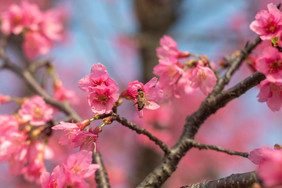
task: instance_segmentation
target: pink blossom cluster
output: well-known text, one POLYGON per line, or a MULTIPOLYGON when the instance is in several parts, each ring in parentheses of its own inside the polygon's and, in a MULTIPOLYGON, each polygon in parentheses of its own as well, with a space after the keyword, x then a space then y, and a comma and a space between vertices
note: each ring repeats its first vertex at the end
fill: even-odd
POLYGON ((7 11, 1 13, 0 17, 1 21, 1 30, 4 34, 9 35, 13 34, 18 35, 22 34, 24 38, 23 49, 25 54, 28 59, 34 59, 39 54, 46 54, 53 46, 55 41, 58 41, 62 39, 63 26, 60 21, 60 13, 55 10, 50 10, 42 12, 36 4, 32 4, 26 1, 22 1, 21 5, 13 4, 9 7, 7 11))
POLYGON ((30 132, 26 131, 27 130, 20 131, 20 123, 15 117, 8 115, 1 115, 0 118, 0 162, 6 161, 9 163, 10 169, 13 175, 24 175, 25 179, 31 182, 35 182, 39 183, 39 179, 41 175, 45 170, 44 160, 46 148, 45 145, 40 142, 30 138, 30 132))
POLYGON ((268 187, 274 187, 282 184, 282 150, 280 149, 274 149, 267 147, 262 147, 264 148, 260 148, 252 150, 248 158, 254 163, 258 165, 259 165, 258 170, 258 174, 259 176, 262 180, 264 185, 268 187))
POLYGON ((53 115, 53 108, 47 105, 41 96, 34 96, 23 103, 20 110, 19 109, 19 114, 23 120, 24 121, 30 123, 31 125, 38 126, 43 125, 48 121, 52 119, 53 115))
POLYGON ((268 10, 262 10, 256 14, 255 19, 250 25, 250 29, 259 35, 262 40, 270 40, 279 37, 279 41, 278 44, 281 48, 282 46, 282 12, 278 9, 276 5, 270 2, 267 6, 268 10))
POLYGON ((200 60, 196 60, 188 61, 181 65, 180 60, 192 56, 187 52, 181 52, 178 50, 177 43, 170 37, 165 35, 160 41, 161 46, 157 50, 157 55, 159 58, 159 64, 154 67, 153 73, 159 77, 159 87, 163 90, 166 95, 170 96, 174 96, 178 97, 182 93, 188 94, 198 88, 207 96, 212 90, 217 80, 215 75, 213 71, 209 68, 207 63, 200 60))
POLYGON ((91 73, 80 80, 79 81, 79 87, 84 91, 89 93, 88 98, 88 102, 92 109, 93 113, 98 114, 110 113, 115 103, 118 99, 119 98, 117 83, 111 78, 109 76, 105 67, 105 66, 100 63, 96 64, 94 64, 91 69, 91 73))
POLYGON ((93 178, 94 173, 99 167, 99 165, 95 164, 91 164, 92 162, 92 152, 87 151, 83 150, 75 154, 70 155, 66 161, 66 163, 61 165, 57 165, 53 170, 51 174, 50 173, 45 171, 41 176, 41 187, 44 188, 60 188, 71 187, 88 188, 89 186, 84 179, 88 178, 92 176, 93 178))
MULTIPOLYGON (((264 48, 260 57, 256 60, 255 65, 256 70, 266 75, 266 79, 260 85, 260 91, 257 97, 259 102, 266 102, 269 108, 273 111, 280 111, 282 104, 282 54, 277 48, 270 46, 264 48)), ((282 22, 282 12, 273 3, 267 4, 268 10, 263 10, 257 13, 255 22, 254 20, 250 25, 250 29, 259 34, 262 40, 270 40, 278 37, 280 42, 278 44, 281 48, 282 22)))
POLYGON ((53 127, 52 129, 57 130, 62 130, 64 131, 60 138, 59 143, 62 145, 67 145, 71 148, 80 147, 80 150, 86 150, 91 151, 93 152, 96 148, 96 142, 98 138, 99 134, 99 129, 93 129, 89 128, 88 130, 82 130, 91 123, 90 122, 89 120, 87 120, 77 123, 72 123, 60 122, 60 124, 53 127))

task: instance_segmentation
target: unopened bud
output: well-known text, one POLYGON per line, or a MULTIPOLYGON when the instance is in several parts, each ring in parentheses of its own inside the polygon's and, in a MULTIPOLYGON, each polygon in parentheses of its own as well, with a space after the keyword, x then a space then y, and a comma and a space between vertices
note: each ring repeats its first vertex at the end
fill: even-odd
POLYGON ((123 99, 119 99, 116 103, 116 106, 120 106, 123 102, 123 99))
POLYGON ((82 130, 87 126, 90 124, 90 120, 89 119, 85 119, 87 120, 84 120, 80 122, 76 123, 77 125, 80 129, 81 130, 82 130))
POLYGON ((110 116, 103 119, 103 121, 104 124, 111 124, 112 123, 114 119, 113 120, 113 116, 110 116))
POLYGON ((279 150, 281 150, 282 148, 282 146, 278 145, 280 144, 275 144, 274 147, 274 149, 279 150))

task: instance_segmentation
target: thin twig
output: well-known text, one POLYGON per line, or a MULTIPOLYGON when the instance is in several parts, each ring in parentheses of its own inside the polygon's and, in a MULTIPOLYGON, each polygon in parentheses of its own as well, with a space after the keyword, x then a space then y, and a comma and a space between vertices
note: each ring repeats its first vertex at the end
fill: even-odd
POLYGON ((242 63, 248 56, 257 45, 260 44, 262 40, 261 41, 260 37, 257 37, 252 43, 247 42, 244 48, 240 51, 239 55, 229 60, 230 64, 230 65, 223 77, 218 80, 216 85, 213 90, 210 96, 214 96, 222 91, 224 88, 229 82, 232 76, 235 72, 239 68, 242 63))
POLYGON ((222 188, 226 187, 231 188, 250 188, 256 183, 261 185, 261 181, 258 178, 255 172, 249 172, 247 173, 237 174, 233 174, 230 176, 223 178, 215 180, 208 181, 200 183, 190 185, 186 186, 182 186, 181 188, 222 188))
POLYGON ((197 148, 200 150, 203 149, 209 150, 213 150, 229 154, 230 155, 235 155, 247 158, 249 155, 249 153, 243 152, 239 152, 225 149, 220 147, 221 146, 213 145, 209 145, 200 143, 195 141, 191 139, 188 139, 185 141, 192 145, 192 147, 197 148))
POLYGON ((138 126, 134 123, 130 122, 126 119, 122 117, 121 117, 117 114, 113 114, 114 117, 115 115, 115 120, 122 124, 123 125, 133 130, 139 134, 145 135, 146 136, 157 145, 166 153, 164 154, 168 154, 171 150, 164 142, 160 140, 145 129, 138 126))

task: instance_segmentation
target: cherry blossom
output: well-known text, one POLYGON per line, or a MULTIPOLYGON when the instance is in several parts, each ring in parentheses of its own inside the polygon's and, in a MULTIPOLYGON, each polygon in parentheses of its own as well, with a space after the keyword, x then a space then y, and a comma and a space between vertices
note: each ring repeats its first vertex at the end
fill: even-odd
POLYGON ((270 82, 269 80, 265 80, 261 82, 260 87, 260 91, 257 97, 259 98, 258 101, 261 102, 267 102, 267 106, 273 111, 279 111, 282 105, 282 83, 278 82, 270 82))
POLYGON ((282 79, 282 53, 280 53, 276 48, 270 47, 268 47, 264 49, 262 54, 258 59, 256 63, 256 67, 258 71, 264 73, 268 79, 269 80, 274 81, 278 81, 282 79))
POLYGON ((161 38, 160 42, 161 46, 157 48, 157 55, 160 59, 167 58, 175 58, 173 59, 184 58, 189 57, 189 53, 187 52, 180 52, 178 49, 177 43, 169 36, 165 35, 161 38))
POLYGON ((93 113, 98 114, 102 114, 106 113, 106 114, 110 113, 113 107, 115 102, 118 100, 119 96, 119 95, 117 92, 118 88, 114 85, 112 85, 108 87, 101 87, 95 88, 95 92, 92 93, 88 95, 88 102, 90 106, 93 113))
POLYGON ((216 77, 214 73, 209 67, 205 67, 199 64, 198 63, 197 67, 193 68, 190 77, 191 85, 193 88, 197 88, 199 87, 202 92, 206 95, 207 95, 211 92, 213 88, 216 83, 216 77))
POLYGON ((258 34, 262 40, 270 40, 270 39, 280 35, 282 31, 282 14, 280 10, 272 3, 269 3, 267 6, 268 10, 262 10, 256 14, 255 19, 257 19, 250 24, 250 29, 258 34))
POLYGON ((155 77, 148 82, 144 85, 144 84, 136 80, 134 82, 130 82, 128 86, 128 89, 122 92, 121 97, 123 97, 130 100, 134 100, 135 106, 137 111, 140 111, 140 117, 142 117, 142 110, 143 108, 153 110, 160 108, 158 107, 160 106, 156 103, 163 99, 163 94, 157 84, 157 78, 155 77), (141 101, 138 101, 140 98, 137 96, 141 94, 138 92, 142 92, 143 97, 142 97, 141 101), (142 103, 142 107, 140 110, 139 104, 142 103))
POLYGON ((64 164, 65 173, 66 173, 69 179, 73 182, 78 181, 78 183, 81 179, 90 177, 99 167, 100 166, 96 164, 92 164, 92 152, 84 150, 81 151, 75 154, 69 156, 67 160, 66 164, 64 164))
POLYGON ((268 147, 262 147, 264 148, 259 148, 254 150, 250 152, 250 154, 248 158, 254 163, 259 165, 258 170, 258 174, 262 180, 264 185, 268 187, 279 185, 282 183, 282 168, 281 170, 282 162, 282 150, 280 149, 281 150, 272 149, 268 147))
POLYGON ((112 78, 110 78, 104 65, 100 63, 96 63, 98 64, 93 64, 90 75, 88 75, 78 81, 80 89, 87 92, 91 92, 95 91, 96 88, 104 86, 110 86, 113 88, 114 88, 118 85, 117 84, 112 78))
POLYGON ((61 165, 57 165, 53 170, 51 174, 51 176, 49 172, 43 172, 40 178, 41 183, 41 187, 44 188, 64 188, 66 183, 66 175, 65 175, 63 167, 61 165))
POLYGON ((19 111, 20 117, 21 115, 23 119, 29 121, 30 123, 31 124, 36 126, 45 124, 48 121, 53 117, 53 109, 46 104, 42 97, 38 96, 34 96, 22 104, 22 106, 20 110, 19 111))
POLYGON ((25 54, 27 58, 32 60, 33 59, 39 54, 41 54, 43 55, 49 52, 49 51, 52 46, 52 45, 51 41, 38 32, 27 32, 25 35, 23 46, 23 49, 25 54))

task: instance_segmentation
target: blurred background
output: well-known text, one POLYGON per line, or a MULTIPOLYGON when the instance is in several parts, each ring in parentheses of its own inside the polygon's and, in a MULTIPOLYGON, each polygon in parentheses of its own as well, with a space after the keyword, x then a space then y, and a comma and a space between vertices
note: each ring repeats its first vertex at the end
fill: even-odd
MULTIPOLYGON (((129 82, 136 80, 147 82, 154 76, 152 72, 153 68, 158 62, 156 51, 160 38, 164 35, 170 35, 178 44, 178 48, 182 51, 188 51, 195 54, 205 55, 217 65, 225 56, 229 56, 237 50, 241 49, 247 41, 251 41, 257 36, 249 29, 249 25, 254 19, 255 15, 259 10, 265 9, 268 2, 279 3, 278 1, 258 0, 243 1, 205 0, 190 1, 185 0, 59 0, 34 0, 43 10, 56 7, 61 9, 65 16, 65 28, 66 32, 64 41, 60 43, 47 55, 39 58, 50 58, 66 87, 75 91, 81 100, 74 107, 83 118, 91 118, 91 111, 87 103, 87 95, 78 89, 77 81, 90 73, 91 66, 95 63, 100 62, 105 65, 111 77, 119 84, 120 92, 126 89, 129 82)), ((203 143, 217 145, 230 149, 247 152, 255 148, 282 143, 281 133, 282 115, 281 111, 274 113, 264 104, 257 101, 258 88, 254 88, 238 99, 234 100, 207 120, 198 133, 195 140, 203 143)), ((132 131, 115 123, 104 128, 99 138, 98 145, 108 171, 112 187, 124 188, 136 186, 159 162, 163 153, 148 140, 132 131)), ((160 109, 156 111, 145 111, 144 117, 140 119, 137 115, 132 102, 127 101, 119 108, 118 113, 150 131, 171 146, 175 144, 182 131, 186 116, 197 110, 205 96, 199 92, 162 104, 160 109)), ((163 187, 175 187, 226 176, 236 173, 251 171, 256 168, 249 160, 212 151, 201 151, 193 148, 181 161, 176 171, 163 187)), ((19 78, 7 71, 0 71, 0 94, 16 96, 23 96, 29 91, 19 78)), ((3 187, 36 187, 36 185, 27 183, 20 177, 10 177, 8 164, 0 163, 0 182, 3 187)), ((45 161, 50 172, 56 164, 64 160, 69 151, 65 148, 57 147, 56 152, 56 161, 45 161)), ((244 63, 231 81, 229 87, 253 73, 250 68, 244 63)), ((12 113, 15 109, 13 105, 4 105, 0 109, 1 114, 12 113)), ((5 10, 10 3, 21 1, 0 0, 0 10, 5 10)), ((54 133, 52 141, 55 146, 58 139, 58 135, 54 133)), ((102 122, 94 122, 92 126, 99 126, 102 122)), ((259 47, 254 54, 260 54, 259 47)))

